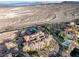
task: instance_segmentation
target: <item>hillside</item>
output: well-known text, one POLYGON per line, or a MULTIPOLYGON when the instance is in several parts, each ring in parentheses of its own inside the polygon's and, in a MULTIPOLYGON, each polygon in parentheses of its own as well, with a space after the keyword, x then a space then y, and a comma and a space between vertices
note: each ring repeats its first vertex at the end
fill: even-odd
POLYGON ((77 5, 63 4, 64 5, 56 4, 58 5, 54 4, 48 4, 50 5, 46 4, 48 5, 41 5, 33 6, 19 7, 3 7, 5 8, 1 7, 0 10, 0 32, 2 32, 8 30, 12 30, 21 29, 27 27, 31 25, 33 25, 37 24, 38 25, 51 22, 54 23, 62 22, 71 21, 71 20, 79 18, 79 7, 77 5))

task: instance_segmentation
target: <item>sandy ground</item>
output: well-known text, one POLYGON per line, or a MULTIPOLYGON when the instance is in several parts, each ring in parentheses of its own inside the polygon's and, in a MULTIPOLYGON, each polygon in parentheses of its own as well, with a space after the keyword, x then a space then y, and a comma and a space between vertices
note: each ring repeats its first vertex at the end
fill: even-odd
POLYGON ((39 24, 37 25, 51 22, 54 23, 63 22, 70 21, 74 19, 79 17, 78 12, 79 14, 79 11, 75 11, 78 10, 79 10, 79 7, 78 6, 68 5, 53 5, 55 6, 51 5, 53 6, 49 5, 44 5, 46 6, 42 6, 32 7, 33 6, 27 7, 14 7, 8 8, 10 7, 6 8, 7 7, 3 8, 0 8, 0 32, 6 31, 6 29, 9 30, 7 29, 12 30, 24 28, 28 26, 37 24, 39 24))

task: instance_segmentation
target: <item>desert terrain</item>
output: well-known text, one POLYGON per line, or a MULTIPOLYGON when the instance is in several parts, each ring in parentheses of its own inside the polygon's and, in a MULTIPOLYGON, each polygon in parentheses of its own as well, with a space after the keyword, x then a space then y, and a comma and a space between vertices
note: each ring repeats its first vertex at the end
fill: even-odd
POLYGON ((50 22, 54 23, 65 22, 70 21, 76 19, 78 19, 79 17, 79 6, 78 5, 68 4, 46 4, 48 5, 44 4, 46 5, 41 5, 31 6, 27 6, 21 7, 23 6, 19 7, 1 7, 0 10, 0 32, 2 32, 8 30, 15 30, 24 28, 32 25, 36 25, 37 24, 38 25, 46 23, 50 23, 50 22))

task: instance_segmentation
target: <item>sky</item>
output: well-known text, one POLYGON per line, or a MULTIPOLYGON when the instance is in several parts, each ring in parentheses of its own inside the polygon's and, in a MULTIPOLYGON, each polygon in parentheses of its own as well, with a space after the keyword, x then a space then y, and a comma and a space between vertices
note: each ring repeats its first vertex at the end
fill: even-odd
MULTIPOLYGON (((3 2, 6 1, 4 2, 8 1, 8 2, 12 1, 17 2, 15 1, 20 1, 23 2, 21 1, 32 2, 37 2, 42 1, 46 1, 57 2, 54 0, 0 0, 1 1, 3 2)), ((59 2, 60 2, 60 1, 59 0, 59 2)))
POLYGON ((40 1, 54 1, 52 2, 57 1, 79 1, 79 0, 0 0, 1 1, 24 1, 29 2, 40 1))
POLYGON ((12 3, 25 2, 48 2, 57 3, 61 3, 63 1, 79 1, 79 0, 0 0, 0 3, 5 3, 9 4, 10 3, 11 4, 12 3))
POLYGON ((7 3, 7 4, 11 3, 24 2, 44 2, 42 1, 46 2, 50 2, 55 3, 55 2, 59 3, 63 1, 56 0, 58 1, 54 0, 0 0, 0 3, 7 3))

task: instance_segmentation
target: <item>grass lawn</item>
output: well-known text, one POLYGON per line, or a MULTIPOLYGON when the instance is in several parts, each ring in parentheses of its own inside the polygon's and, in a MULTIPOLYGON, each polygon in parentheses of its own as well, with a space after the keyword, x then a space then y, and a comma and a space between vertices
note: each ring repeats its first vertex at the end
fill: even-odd
POLYGON ((63 37, 59 36, 58 38, 61 43, 63 43, 65 41, 63 37))
POLYGON ((77 42, 79 45, 79 40, 77 42))

